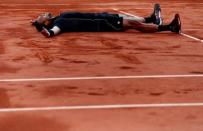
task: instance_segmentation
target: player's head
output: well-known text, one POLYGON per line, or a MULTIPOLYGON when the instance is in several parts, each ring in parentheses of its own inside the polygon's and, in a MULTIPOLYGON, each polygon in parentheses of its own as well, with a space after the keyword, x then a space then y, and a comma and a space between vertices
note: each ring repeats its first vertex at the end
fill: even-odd
POLYGON ((38 17, 36 21, 40 24, 45 24, 50 20, 54 17, 53 16, 50 12, 45 12, 47 13, 44 13, 39 16, 38 17))

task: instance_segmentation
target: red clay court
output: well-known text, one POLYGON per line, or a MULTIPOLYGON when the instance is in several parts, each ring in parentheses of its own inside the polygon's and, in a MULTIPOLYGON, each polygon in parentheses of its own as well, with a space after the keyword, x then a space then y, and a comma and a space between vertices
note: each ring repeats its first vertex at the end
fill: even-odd
POLYGON ((3 131, 203 131, 203 21, 203 4, 201 0, 174 0, 170 1, 130 0, 123 1, 109 0, 57 0, 53 1, 43 0, 0 0, 0 7, 0 77, 0 130, 3 131), (101 12, 123 13, 134 15, 146 16, 151 13, 155 2, 161 4, 163 17, 165 22, 169 22, 173 17, 175 13, 180 13, 183 25, 182 34, 175 34, 170 32, 151 34, 146 34, 134 31, 124 32, 110 32, 92 33, 88 32, 74 33, 64 33, 59 36, 48 39, 43 36, 39 33, 30 25, 29 21, 44 12, 48 11, 57 14, 64 11, 101 12))

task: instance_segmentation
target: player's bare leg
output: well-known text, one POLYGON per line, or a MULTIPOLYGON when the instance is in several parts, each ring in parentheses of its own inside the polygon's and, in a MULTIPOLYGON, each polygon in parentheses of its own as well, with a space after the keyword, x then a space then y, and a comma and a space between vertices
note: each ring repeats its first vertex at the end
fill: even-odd
POLYGON ((119 14, 120 17, 123 17, 123 19, 131 21, 136 21, 140 23, 152 23, 156 25, 162 25, 163 21, 161 15, 161 8, 159 4, 156 4, 155 3, 153 12, 150 16, 146 17, 134 16, 136 15, 131 16, 123 14, 119 14))
POLYGON ((121 17, 126 20, 132 20, 137 21, 143 23, 145 23, 145 18, 144 17, 136 16, 131 16, 123 14, 119 14, 119 17, 121 17))
POLYGON ((123 20, 124 30, 134 29, 139 31, 147 33, 151 33, 165 31, 169 31, 173 32, 180 33, 181 27, 181 23, 179 14, 176 14, 174 18, 170 24, 164 25, 149 24, 138 22, 140 21, 125 19, 123 20))
POLYGON ((142 32, 149 33, 157 32, 158 30, 158 25, 152 24, 148 24, 140 22, 136 20, 134 20, 124 19, 123 22, 124 30, 134 29, 142 32))

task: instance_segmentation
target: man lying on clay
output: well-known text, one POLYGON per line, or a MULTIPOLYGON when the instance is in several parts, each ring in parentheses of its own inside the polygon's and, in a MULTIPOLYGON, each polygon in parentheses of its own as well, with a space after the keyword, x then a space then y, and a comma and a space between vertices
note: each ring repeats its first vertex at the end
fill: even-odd
POLYGON ((169 31, 177 33, 180 33, 181 29, 181 23, 179 14, 175 14, 175 16, 173 20, 168 24, 163 24, 163 21, 161 17, 161 9, 159 4, 155 4, 153 13, 150 16, 146 17, 130 16, 122 14, 112 14, 104 12, 105 13, 92 13, 70 12, 66 12, 62 13, 58 16, 54 16, 53 17, 51 13, 46 13, 39 16, 36 20, 32 20, 31 22, 33 26, 46 37, 52 37, 61 33, 66 32, 119 32, 126 31, 130 29, 132 29, 147 33, 152 33, 156 32, 169 31))

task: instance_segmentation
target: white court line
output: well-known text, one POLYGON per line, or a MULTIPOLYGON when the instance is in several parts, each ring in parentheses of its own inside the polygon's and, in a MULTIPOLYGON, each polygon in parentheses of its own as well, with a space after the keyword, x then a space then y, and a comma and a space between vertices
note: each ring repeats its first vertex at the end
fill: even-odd
POLYGON ((134 17, 138 17, 136 15, 123 11, 120 10, 116 8, 112 8, 113 10, 121 13, 124 14, 134 17))
MULTIPOLYGON (((31 5, 40 6, 64 6, 68 5, 73 6, 71 5, 86 6, 109 6, 107 5, 111 6, 116 5, 114 6, 119 5, 129 6, 144 5, 153 5, 153 3, 141 2, 143 3, 138 2, 140 3, 132 2, 125 3, 121 2, 122 3, 115 2, 117 3, 92 3, 88 4, 84 3, 80 4, 76 4, 62 3, 55 3, 51 4, 47 3, 48 4, 38 3, 26 3, 28 4, 24 3, 0 3, 1 6, 22 6, 20 5, 25 6, 33 6, 31 5)), ((181 2, 183 3, 179 2, 181 3, 171 3, 169 4, 182 5, 188 4, 193 5, 199 5, 203 4, 202 2, 198 3, 193 3, 181 2)), ((167 4, 167 5, 170 3, 161 3, 162 5, 167 4)))
MULTIPOLYGON (((11 10, 9 11, 22 10, 26 10, 24 11, 29 10, 47 10, 50 8, 43 8, 33 9, 35 8, 31 9, 19 8, 9 8, 3 9, 4 8, 0 9, 0 11, 4 10, 8 11, 11 10)), ((97 9, 101 9, 105 10, 106 9, 106 10, 110 8, 101 8, 102 7, 98 8, 99 7, 95 8, 79 8, 80 10, 84 10, 97 9)), ((136 10, 143 9, 147 9, 151 10, 153 8, 132 8, 134 9, 138 9, 136 10)), ((57 8, 60 9, 69 9, 71 8, 57 8)), ((74 9, 74 8, 72 8, 73 11, 74 9)), ((76 7, 75 10, 76 9, 77 9, 76 7)), ((166 7, 165 9, 167 9, 166 7)))
MULTIPOLYGON (((25 10, 31 11, 29 10, 33 11, 38 10, 36 11, 40 10, 38 11, 43 10, 50 10, 46 8, 30 8, 32 9, 28 8, 27 9, 25 8, 9 8, 5 9, 1 8, 0 11, 6 10, 9 11, 14 11, 18 10, 16 11, 20 10, 19 11, 23 10, 27 11, 25 10)), ((92 9, 107 10, 113 10, 110 8, 97 7, 93 7, 91 8, 81 8, 78 10, 88 10, 92 9)), ((64 7, 66 8, 57 8, 60 10, 75 10, 78 8, 70 8, 64 7)), ((150 8, 138 8, 141 9, 152 9, 150 8)), ((137 9, 136 7, 135 9, 137 9)))
POLYGON ((126 109, 133 108, 131 109, 142 108, 165 108, 182 107, 203 107, 203 103, 162 103, 158 104, 125 104, 107 105, 96 105, 72 106, 65 106, 47 107, 34 107, 16 108, 0 108, 0 113, 20 112, 24 112, 41 111, 51 111, 68 110, 85 110, 106 109, 126 109))
MULTIPOLYGON (((185 37, 198 41, 202 43, 203 43, 203 40, 193 36, 186 34, 182 32, 180 34, 185 37)), ((112 9, 119 12, 133 17, 137 17, 137 16, 127 12, 119 10, 120 9, 114 8, 112 9)))
POLYGON ((198 41, 202 43, 203 43, 203 40, 195 37, 181 32, 180 34, 185 37, 198 41))
POLYGON ((64 77, 48 78, 32 78, 16 79, 0 79, 0 82, 26 82, 43 81, 65 81, 82 80, 102 80, 123 79, 155 79, 160 78, 158 79, 163 78, 199 78, 203 77, 203 74, 200 74, 196 75, 151 75, 135 76, 106 76, 90 77, 64 77))

